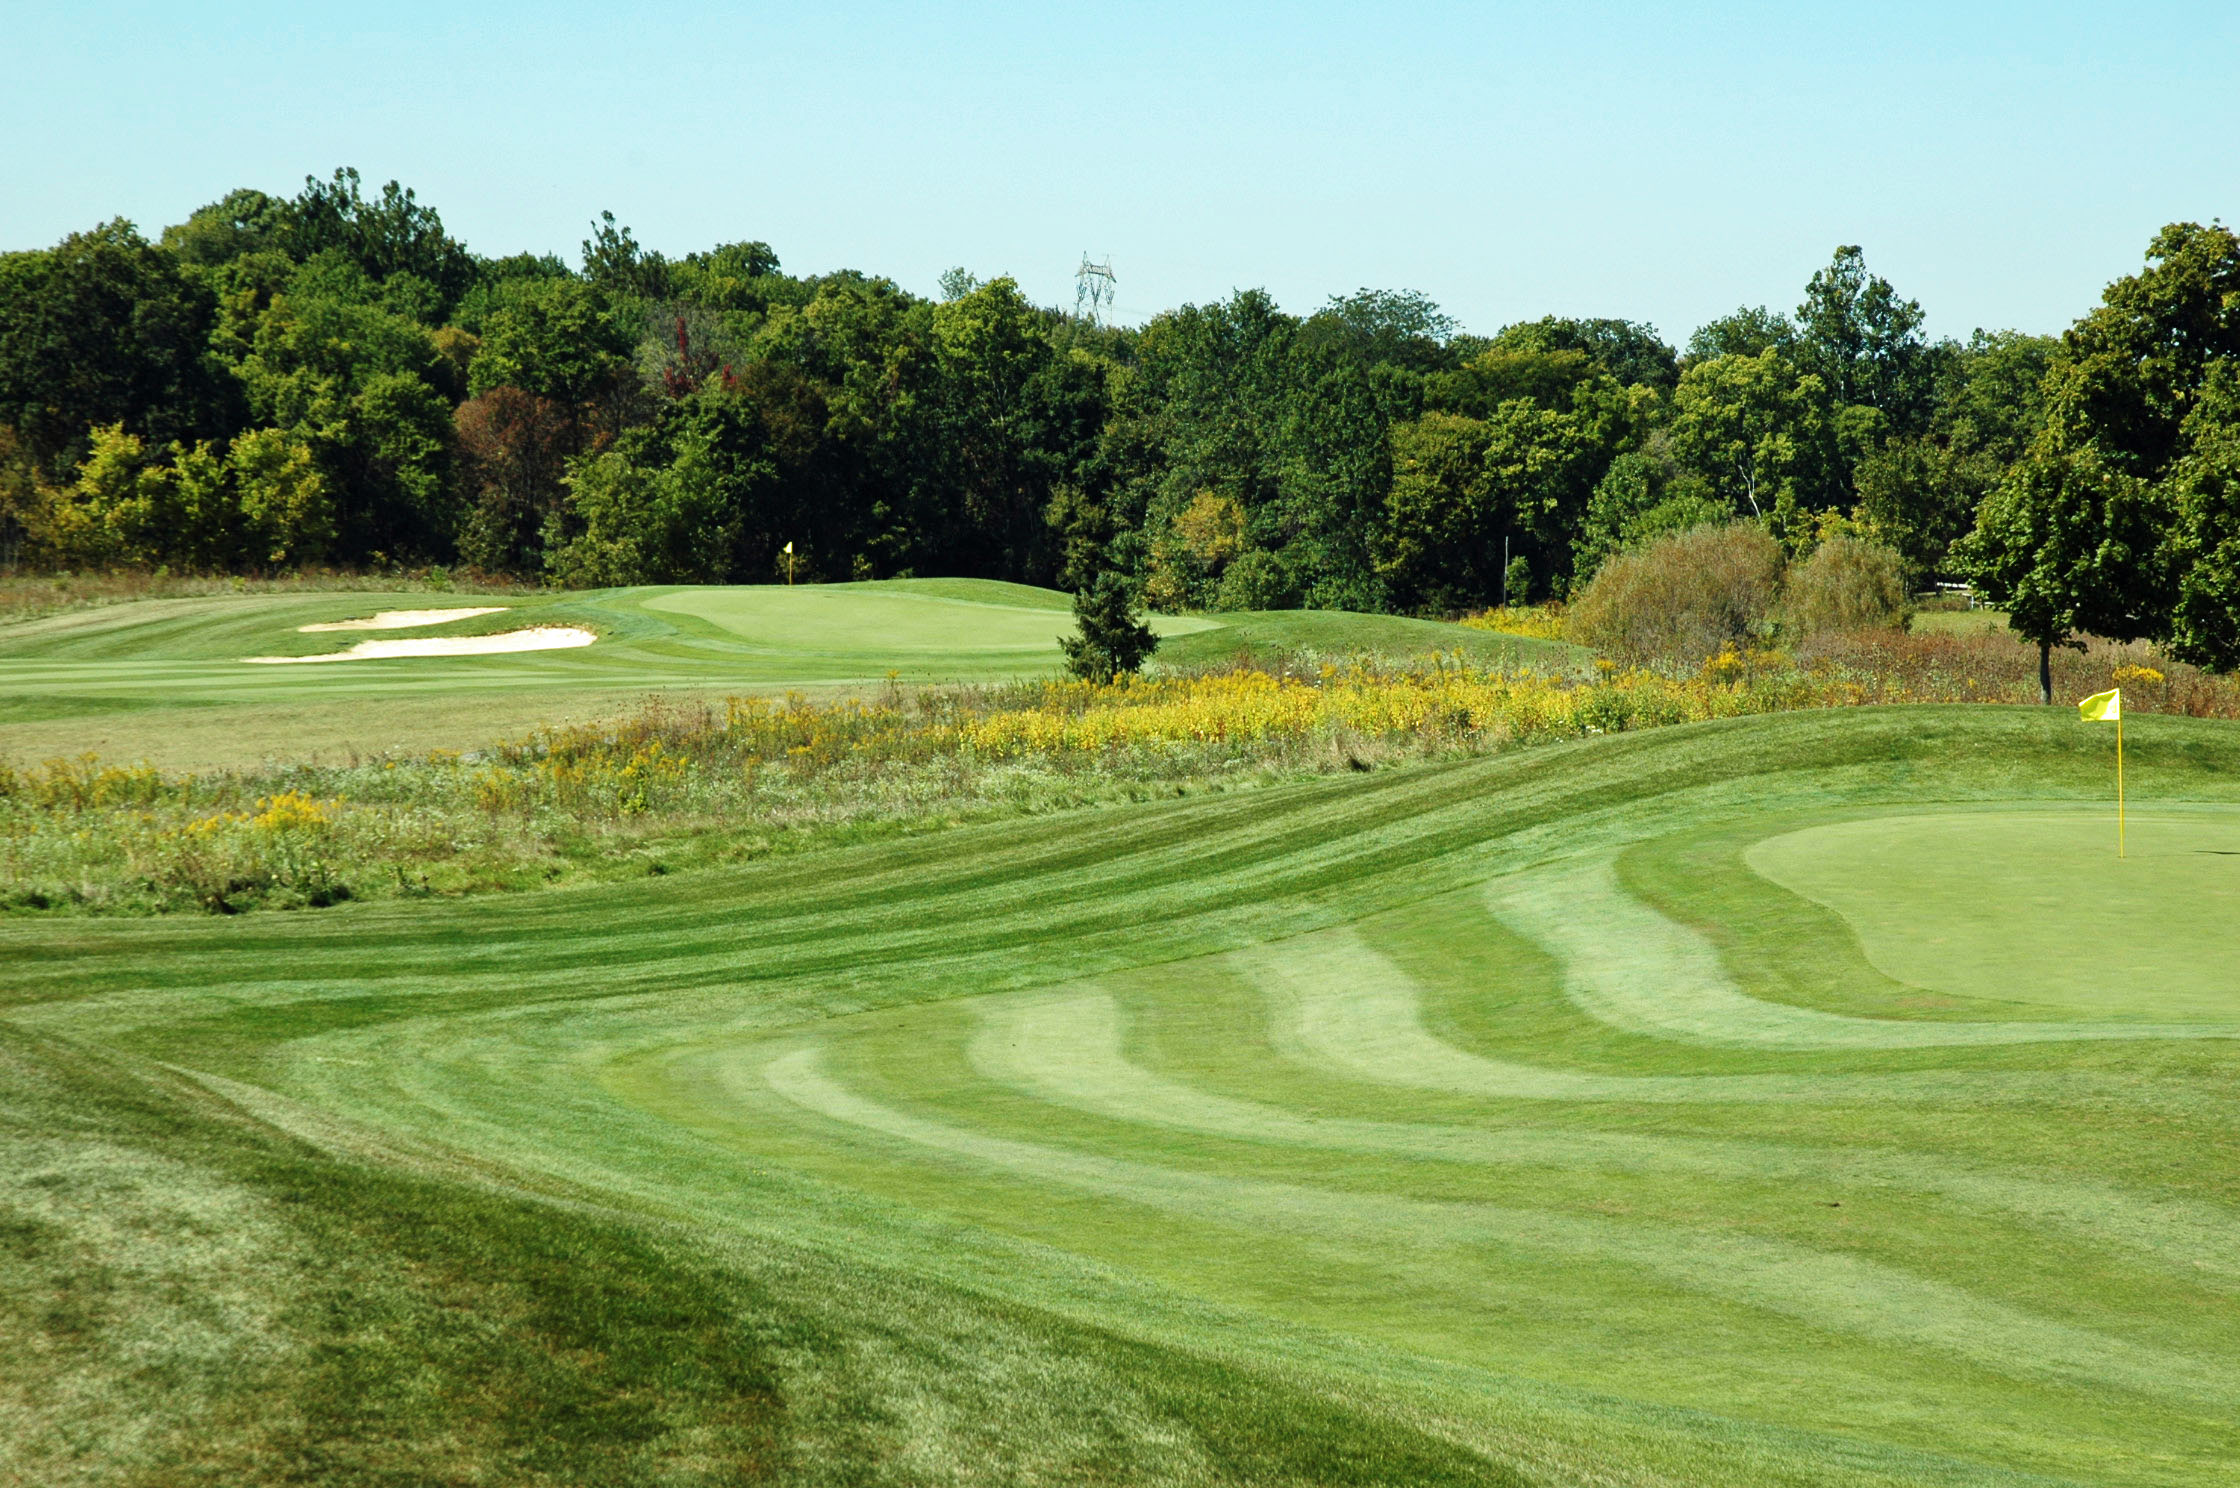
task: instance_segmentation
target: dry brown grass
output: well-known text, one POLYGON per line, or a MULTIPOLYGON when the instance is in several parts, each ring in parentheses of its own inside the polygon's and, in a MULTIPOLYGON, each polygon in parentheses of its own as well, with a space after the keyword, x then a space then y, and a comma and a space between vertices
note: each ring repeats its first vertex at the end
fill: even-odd
MULTIPOLYGON (((1832 668, 1878 679, 1889 694, 1909 700, 2038 704, 2037 649, 2003 630, 1909 634, 1886 629, 1826 633, 1805 639, 1794 648, 1794 661, 1801 668, 1832 668)), ((2084 651, 2057 650, 2052 661, 2055 702, 2066 704, 2113 686, 2123 687, 2127 711, 2240 720, 2240 677, 2214 674, 2164 658, 2148 645, 2087 638, 2084 651)))

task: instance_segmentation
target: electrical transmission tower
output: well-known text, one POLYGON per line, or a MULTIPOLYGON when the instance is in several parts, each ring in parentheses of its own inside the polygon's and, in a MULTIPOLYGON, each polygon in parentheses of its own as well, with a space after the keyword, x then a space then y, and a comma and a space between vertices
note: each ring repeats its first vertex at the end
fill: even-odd
POLYGON ((1109 257, 1101 263, 1092 262, 1084 250, 1076 278, 1077 282, 1075 316, 1092 325, 1099 325, 1113 306, 1116 289, 1116 280, 1109 257))

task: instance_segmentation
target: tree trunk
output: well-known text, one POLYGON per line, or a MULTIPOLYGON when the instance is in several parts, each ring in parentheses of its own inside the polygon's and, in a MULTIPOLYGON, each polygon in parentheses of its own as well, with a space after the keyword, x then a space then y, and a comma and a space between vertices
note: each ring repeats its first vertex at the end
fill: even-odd
POLYGON ((2041 703, 2048 706, 2053 702, 2050 660, 2052 641, 2040 640, 2039 676, 2041 691, 2041 703))

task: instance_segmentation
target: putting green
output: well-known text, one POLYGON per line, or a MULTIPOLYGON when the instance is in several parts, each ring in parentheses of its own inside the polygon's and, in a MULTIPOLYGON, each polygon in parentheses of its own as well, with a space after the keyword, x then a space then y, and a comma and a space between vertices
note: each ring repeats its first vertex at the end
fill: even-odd
POLYGON ((1885 815, 1821 825, 1768 838, 1749 848, 1746 861, 1761 875, 1842 915, 1876 968, 1902 983, 1963 996, 2069 1009, 2109 1018, 2240 1019, 2240 817, 2228 812, 2156 810, 2131 814, 2126 857, 2118 860, 2112 810, 2082 809, 1885 815))

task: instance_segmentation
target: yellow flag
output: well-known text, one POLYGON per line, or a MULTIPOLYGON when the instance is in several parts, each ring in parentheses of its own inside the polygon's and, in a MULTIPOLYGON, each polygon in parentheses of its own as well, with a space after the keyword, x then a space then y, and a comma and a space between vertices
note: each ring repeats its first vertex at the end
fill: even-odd
POLYGON ((791 555, 794 551, 794 543, 790 541, 786 543, 783 552, 787 555, 791 555))
POLYGON ((2083 721, 2121 721, 2121 698, 2120 689, 2112 689, 2084 699, 2078 706, 2083 721))

